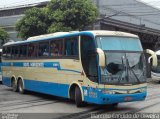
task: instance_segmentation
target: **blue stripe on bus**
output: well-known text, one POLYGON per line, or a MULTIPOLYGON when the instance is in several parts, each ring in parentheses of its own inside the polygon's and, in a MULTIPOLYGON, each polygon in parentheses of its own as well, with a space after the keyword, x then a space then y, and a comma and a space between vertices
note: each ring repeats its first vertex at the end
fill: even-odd
POLYGON ((2 81, 3 85, 9 86, 10 88, 11 84, 11 79, 8 77, 3 77, 2 75, 2 81))
MULTIPOLYGON (((84 101, 87 102, 98 104, 110 104, 122 102, 136 101, 140 101, 145 99, 147 94, 147 92, 138 93, 132 94, 104 94, 98 89, 96 89, 96 90, 90 87, 90 88, 82 86, 83 91, 86 90, 88 91, 87 95, 84 95, 84 101), (125 100, 126 96, 127 98, 129 97, 132 99, 130 100, 125 100)), ((41 93, 48 94, 61 97, 69 98, 68 92, 69 90, 69 84, 61 84, 49 82, 45 82, 34 80, 30 80, 24 79, 24 87, 27 91, 28 90, 41 93)), ((3 83, 4 85, 11 86, 11 82, 10 78, 6 77, 3 77, 3 83)))
MULTIPOLYGON (((57 96, 68 98, 68 94, 69 86, 68 84, 61 84, 49 82, 35 81, 37 80, 30 80, 24 79, 24 88, 27 90, 41 93, 48 94, 52 95, 57 96)), ((2 82, 3 82, 3 86, 4 85, 11 87, 11 79, 7 77, 3 77, 2 82)))
POLYGON ((24 82, 26 91, 27 90, 43 93, 45 94, 49 94, 51 95, 63 97, 68 98, 68 94, 69 86, 68 84, 61 84, 49 82, 45 82, 33 80, 26 80, 25 78, 24 82))
POLYGON ((80 73, 82 72, 74 70, 66 69, 61 69, 59 70, 65 71, 78 73, 80 73))
POLYGON ((72 72, 81 73, 81 72, 76 70, 68 69, 61 68, 60 63, 58 62, 11 62, 13 63, 9 62, 4 62, 3 61, 2 66, 9 67, 9 66, 18 67, 33 67, 48 68, 57 68, 55 69, 60 70, 72 72))

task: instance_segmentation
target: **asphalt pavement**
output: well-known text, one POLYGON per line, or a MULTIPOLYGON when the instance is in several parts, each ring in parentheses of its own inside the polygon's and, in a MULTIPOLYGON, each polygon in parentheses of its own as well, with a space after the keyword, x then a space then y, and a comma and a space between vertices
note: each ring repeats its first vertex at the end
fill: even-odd
POLYGON ((97 115, 93 115, 95 114, 104 114, 102 115, 109 114, 116 114, 114 113, 122 114, 126 114, 130 113, 134 114, 139 113, 159 113, 160 115, 160 84, 156 82, 152 82, 148 83, 148 95, 145 101, 134 102, 122 103, 119 104, 118 107, 111 107, 110 105, 100 106, 92 104, 88 104, 86 107, 78 108, 76 106, 73 101, 71 101, 68 99, 61 98, 53 96, 41 94, 33 92, 27 92, 27 94, 20 94, 16 92, 13 92, 12 89, 3 85, 0 85, 0 111, 1 115, 0 118, 3 118, 7 116, 14 116, 16 117, 17 115, 22 117, 25 119, 35 118, 42 119, 51 119, 55 118, 64 119, 74 119, 91 118, 96 118, 97 115), (13 115, 5 115, 7 114, 15 114, 13 115))

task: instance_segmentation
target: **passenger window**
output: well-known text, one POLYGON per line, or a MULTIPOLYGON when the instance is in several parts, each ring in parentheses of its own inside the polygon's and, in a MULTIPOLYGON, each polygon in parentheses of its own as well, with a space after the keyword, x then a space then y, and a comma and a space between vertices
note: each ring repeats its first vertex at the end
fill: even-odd
POLYGON ((17 58, 19 54, 19 47, 17 46, 13 46, 12 49, 12 58, 17 58))
POLYGON ((36 43, 32 44, 34 43, 30 44, 29 43, 28 50, 28 57, 37 57, 37 44, 36 43))
POLYGON ((38 56, 41 57, 49 56, 49 42, 41 42, 39 43, 38 56))
POLYGON ((65 56, 78 56, 78 37, 79 36, 65 39, 65 56))
POLYGON ((62 56, 63 54, 63 39, 59 39, 61 40, 54 40, 50 42, 50 55, 53 56, 62 56))
POLYGON ((2 53, 3 51, 3 57, 6 57, 7 55, 7 47, 3 47, 2 53))
POLYGON ((19 47, 17 45, 14 52, 15 57, 18 57, 19 53, 19 47))
POLYGON ((9 59, 11 56, 11 47, 7 47, 7 51, 6 54, 9 59))
POLYGON ((20 46, 20 50, 19 57, 21 57, 22 58, 27 56, 27 45, 22 45, 20 46))

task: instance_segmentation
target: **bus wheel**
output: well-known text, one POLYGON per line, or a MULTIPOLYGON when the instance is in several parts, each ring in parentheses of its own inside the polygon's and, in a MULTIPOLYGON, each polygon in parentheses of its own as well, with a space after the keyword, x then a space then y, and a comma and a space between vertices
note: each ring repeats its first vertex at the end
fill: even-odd
POLYGON ((19 79, 18 82, 18 89, 21 94, 24 94, 25 92, 23 83, 22 79, 19 79))
POLYGON ((17 83, 15 79, 12 79, 11 86, 13 91, 16 92, 18 91, 17 84, 17 83))
POLYGON ((76 85, 75 92, 75 102, 77 107, 83 107, 84 106, 84 102, 82 100, 82 95, 79 87, 77 86, 76 85))

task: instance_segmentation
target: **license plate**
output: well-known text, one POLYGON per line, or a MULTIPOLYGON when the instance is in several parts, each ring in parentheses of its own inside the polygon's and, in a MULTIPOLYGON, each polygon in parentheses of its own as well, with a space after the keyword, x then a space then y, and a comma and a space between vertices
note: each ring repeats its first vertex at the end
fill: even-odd
POLYGON ((123 99, 126 101, 131 101, 132 99, 133 98, 128 96, 123 99))

